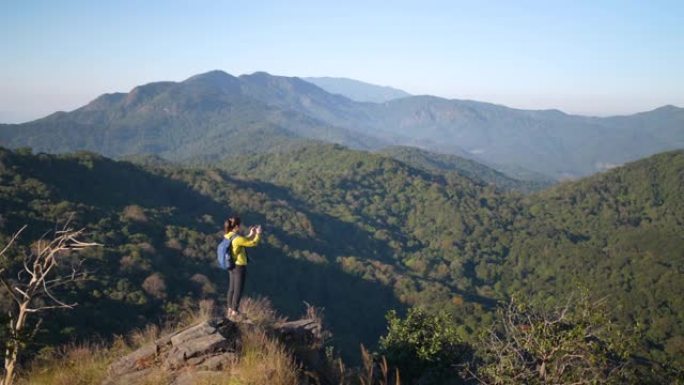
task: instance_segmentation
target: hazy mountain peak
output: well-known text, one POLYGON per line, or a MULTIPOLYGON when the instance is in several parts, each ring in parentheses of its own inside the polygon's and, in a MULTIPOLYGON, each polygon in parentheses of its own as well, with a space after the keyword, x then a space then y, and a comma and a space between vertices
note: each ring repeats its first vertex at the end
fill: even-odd
POLYGON ((108 108, 112 105, 121 102, 127 95, 127 93, 119 92, 114 93, 106 93, 98 97, 82 108, 89 110, 96 110, 108 108))
POLYGON ((271 87, 280 88, 284 87, 291 88, 296 84, 297 78, 291 77, 272 75, 266 72, 261 71, 250 74, 245 74, 238 76, 244 88, 246 85, 247 87, 256 85, 262 87, 271 87))
POLYGON ((275 76, 265 71, 257 71, 250 74, 245 74, 238 76, 241 78, 258 78, 277 77, 281 77, 279 76, 275 76))
POLYGON ((341 95, 353 100, 363 102, 369 102, 380 103, 395 99, 411 96, 409 93, 392 87, 376 85, 348 78, 324 77, 305 77, 301 79, 317 86, 330 93, 341 95))
POLYGON ((538 112, 550 115, 559 116, 567 116, 568 114, 558 109, 544 109, 546 110, 541 110, 538 112))
POLYGON ((298 89, 305 89, 310 90, 317 89, 320 93, 320 88, 315 86, 310 83, 305 81, 298 77, 283 76, 273 75, 263 71, 261 71, 250 74, 239 75, 239 79, 250 84, 258 83, 256 84, 265 84, 282 86, 295 87, 298 89))
POLYGON ((235 77, 221 70, 212 70, 201 74, 195 75, 185 80, 184 82, 190 82, 199 80, 206 81, 219 81, 229 79, 235 79, 235 77))
POLYGON ((264 84, 287 83, 297 78, 282 76, 272 75, 266 72, 262 71, 258 71, 250 74, 244 74, 237 77, 244 83, 248 83, 255 84, 253 83, 264 84))
POLYGON ((684 110, 684 108, 678 107, 674 105, 669 104, 657 108, 653 110, 653 112, 657 111, 668 112, 678 112, 684 110))
POLYGON ((130 107, 138 104, 143 103, 168 90, 177 83, 169 81, 165 81, 163 82, 158 82, 150 83, 133 88, 123 99, 126 107, 130 107))
MULTIPOLYGON (((651 118, 674 118, 680 120, 684 117, 684 109, 673 105, 666 105, 647 111, 642 112, 631 115, 622 115, 605 118, 611 120, 616 120, 629 119, 630 117, 651 118)), ((680 127, 684 128, 681 124, 680 127)))

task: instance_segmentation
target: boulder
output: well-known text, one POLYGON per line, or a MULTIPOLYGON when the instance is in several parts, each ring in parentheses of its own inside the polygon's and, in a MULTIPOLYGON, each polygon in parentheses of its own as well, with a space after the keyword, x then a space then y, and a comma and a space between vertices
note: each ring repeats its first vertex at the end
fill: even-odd
POLYGON ((163 366, 166 368, 177 369, 185 366, 188 361, 193 358, 204 357, 209 356, 220 351, 228 351, 230 343, 226 338, 218 333, 212 333, 212 334, 200 336, 196 338, 187 340, 180 344, 173 346, 166 356, 163 366))
POLYGON ((121 375, 116 376, 110 374, 110 376, 102 382, 102 385, 112 385, 145 384, 147 376, 151 374, 153 370, 152 368, 148 368, 128 373, 121 375))
POLYGON ((274 331, 277 333, 287 342, 295 343, 299 345, 307 345, 320 343, 324 339, 321 322, 315 319, 301 319, 294 321, 286 322, 278 324, 274 327, 274 331))
POLYGON ((127 384, 134 385, 145 382, 147 376, 152 375, 154 369, 168 375, 169 378, 175 378, 181 369, 188 369, 191 373, 195 367, 215 372, 224 369, 235 356, 235 348, 239 333, 236 325, 227 319, 211 319, 159 339, 113 362, 109 367, 108 376, 103 385, 119 385, 127 384))
POLYGON ((147 345, 139 349, 128 355, 121 358, 110 365, 109 372, 112 375, 117 376, 142 370, 152 366, 156 358, 157 352, 156 345, 147 345))
POLYGON ((237 362, 239 356, 235 353, 223 353, 218 355, 212 356, 197 365, 197 368, 202 370, 217 371, 225 370, 237 362))
POLYGON ((216 333, 217 329, 210 321, 207 321, 190 327, 176 333, 170 336, 169 339, 172 345, 177 346, 181 345, 187 341, 216 333))
MULTIPOLYGON (((235 322, 222 318, 215 318, 197 324, 163 337, 117 360, 110 365, 107 377, 101 385, 141 385, 153 381, 166 384, 185 385, 201 382, 211 383, 225 378, 238 360, 239 356, 237 350, 240 345, 240 329, 235 322)), ((311 318, 296 321, 284 322, 267 328, 266 332, 277 336, 287 345, 303 364, 314 363, 317 359, 320 352, 322 331, 320 322, 311 318), (306 356, 307 348, 318 352, 315 358, 306 356)), ((243 320, 242 329, 258 327, 248 320, 243 320)))

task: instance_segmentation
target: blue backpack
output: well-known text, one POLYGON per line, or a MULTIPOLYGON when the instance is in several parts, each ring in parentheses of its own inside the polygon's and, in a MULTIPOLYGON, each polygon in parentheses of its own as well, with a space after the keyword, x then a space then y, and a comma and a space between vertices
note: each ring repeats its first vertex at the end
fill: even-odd
POLYGON ((217 251, 217 259, 219 267, 224 270, 230 270, 234 269, 235 265, 235 261, 232 256, 230 251, 233 239, 238 235, 235 234, 229 238, 224 237, 222 241, 218 244, 217 251))

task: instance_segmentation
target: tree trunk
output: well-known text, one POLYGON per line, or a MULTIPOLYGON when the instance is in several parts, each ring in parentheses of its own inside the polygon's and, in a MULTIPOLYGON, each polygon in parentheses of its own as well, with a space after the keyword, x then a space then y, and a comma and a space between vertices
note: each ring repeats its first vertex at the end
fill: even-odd
POLYGON ((26 319, 28 304, 22 304, 19 309, 19 314, 13 325, 11 320, 11 332, 12 334, 8 342, 8 346, 5 353, 5 374, 1 385, 12 385, 13 383, 19 352, 21 348, 21 334, 23 330, 26 319))

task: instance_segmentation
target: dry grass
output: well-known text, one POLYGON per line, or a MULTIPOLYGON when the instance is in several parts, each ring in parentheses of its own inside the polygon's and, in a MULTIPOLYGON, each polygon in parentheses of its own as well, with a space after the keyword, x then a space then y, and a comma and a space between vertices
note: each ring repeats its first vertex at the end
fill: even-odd
POLYGON ((251 321, 256 325, 264 327, 274 325, 274 324, 286 321, 285 317, 279 315, 273 308, 272 304, 268 298, 264 297, 257 297, 255 298, 247 297, 240 303, 240 311, 251 321))
POLYGON ((143 329, 134 330, 129 336, 129 344, 134 348, 140 347, 156 340, 161 336, 162 332, 158 325, 148 325, 143 329))
MULTIPOLYGON (((43 352, 36 357, 25 372, 17 380, 17 384, 24 385, 83 385, 98 384, 106 377, 108 366, 115 360, 141 346, 156 340, 163 333, 157 325, 149 325, 143 329, 134 331, 125 339, 121 337, 116 338, 110 346, 99 344, 90 344, 70 345, 59 348, 53 351, 49 350, 43 352)), ((163 382, 155 382, 158 375, 153 374, 147 382, 151 385, 163 384, 163 382)))
POLYGON ((98 384, 104 379, 108 366, 112 360, 124 352, 123 345, 120 341, 109 349, 98 345, 74 345, 59 349, 54 352, 44 353, 39 356, 24 375, 17 380, 18 385, 83 385, 98 384))
POLYGON ((143 380, 142 379, 141 385, 165 385, 170 384, 172 379, 168 372, 167 372, 162 369, 154 369, 151 373, 147 374, 143 380))
POLYGON ((215 374, 204 376, 194 381, 191 385, 236 385, 240 383, 235 379, 230 376, 228 372, 220 372, 215 374))
MULTIPOLYGON (((217 311, 213 301, 202 301, 197 308, 185 312, 182 317, 161 327, 154 324, 132 332, 125 338, 117 338, 110 346, 98 345, 75 345, 40 354, 16 382, 21 385, 81 385, 100 384, 106 375, 108 367, 114 360, 169 333, 214 317, 217 311)), ((267 298, 245 298, 240 309, 254 324, 241 327, 241 349, 238 361, 235 365, 214 376, 198 377, 194 383, 198 385, 296 385, 300 382, 302 370, 295 362, 290 352, 276 339, 269 337, 262 326, 270 326, 286 320, 275 311, 267 298)), ((151 385, 164 385, 170 382, 169 374, 162 370, 157 370, 150 373, 142 384, 151 385)))
POLYGON ((233 369, 233 380, 238 384, 261 385, 297 385, 300 377, 301 368, 296 365, 291 354, 287 351, 281 343, 268 337, 262 330, 255 329, 243 330, 242 339, 242 350, 238 366, 233 369))
POLYGON ((173 322, 169 322, 164 329, 169 331, 180 330, 181 328, 197 324, 208 320, 217 316, 223 316, 223 314, 219 314, 214 300, 200 300, 197 307, 187 308, 182 312, 178 318, 173 320, 173 322))
POLYGON ((341 358, 331 359, 327 362, 328 366, 322 370, 322 374, 326 379, 325 383, 344 385, 401 385, 400 373, 398 369, 391 367, 384 356, 377 357, 361 345, 361 352, 362 366, 353 368, 347 368, 341 358))

